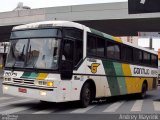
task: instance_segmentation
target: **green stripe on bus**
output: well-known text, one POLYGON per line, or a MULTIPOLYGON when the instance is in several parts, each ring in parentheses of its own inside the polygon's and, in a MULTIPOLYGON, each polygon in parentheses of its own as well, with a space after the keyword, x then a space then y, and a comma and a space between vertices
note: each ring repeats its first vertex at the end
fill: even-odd
POLYGON ((108 76, 109 74, 110 77, 107 77, 107 79, 111 93, 112 96, 119 95, 120 94, 119 85, 119 84, 116 77, 115 78, 116 74, 114 67, 113 62, 107 61, 103 61, 103 65, 105 70, 106 75, 108 76), (112 75, 114 77, 111 77, 112 75))
POLYGON ((94 29, 90 28, 91 32, 91 33, 104 37, 102 32, 98 31, 94 29))
MULTIPOLYGON (((109 38, 111 40, 113 40, 113 36, 103 33, 102 33, 105 38, 109 38)), ((109 39, 107 39, 107 40, 108 40, 109 39)))
POLYGON ((35 78, 39 75, 36 73, 31 73, 29 77, 27 78, 30 79, 37 79, 35 78))
POLYGON ((22 76, 20 77, 23 78, 28 78, 30 76, 31 72, 24 72, 22 76))
POLYGON ((115 40, 112 38, 114 37, 110 35, 99 31, 94 29, 90 28, 91 32, 92 33, 100 36, 106 38, 106 40, 115 40))
MULTIPOLYGON (((120 90, 120 94, 123 94, 121 95, 126 94, 127 94, 126 84, 125 79, 124 77, 117 77, 117 79, 119 86, 120 90)), ((116 77, 117 75, 120 76, 124 76, 122 68, 122 64, 120 63, 118 63, 114 62, 113 65, 114 63, 114 68, 116 73, 116 77)))

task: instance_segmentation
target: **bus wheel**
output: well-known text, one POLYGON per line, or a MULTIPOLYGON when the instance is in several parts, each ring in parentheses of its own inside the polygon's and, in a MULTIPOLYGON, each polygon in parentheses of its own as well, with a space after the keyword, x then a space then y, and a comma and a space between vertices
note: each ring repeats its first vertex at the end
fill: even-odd
POLYGON ((147 84, 145 83, 143 83, 142 88, 142 90, 140 94, 140 98, 144 99, 146 96, 147 88, 147 84))
POLYGON ((88 106, 91 100, 91 92, 90 85, 91 84, 88 83, 84 84, 84 85, 81 92, 80 104, 82 108, 83 107, 84 108, 88 106))

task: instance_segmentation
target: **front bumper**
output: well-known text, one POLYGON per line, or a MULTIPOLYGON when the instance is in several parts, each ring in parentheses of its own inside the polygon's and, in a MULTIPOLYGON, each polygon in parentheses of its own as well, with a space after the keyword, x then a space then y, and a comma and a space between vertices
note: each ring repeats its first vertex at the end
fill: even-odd
POLYGON ((57 88, 47 88, 32 86, 25 86, 19 85, 8 83, 2 83, 3 85, 2 84, 3 89, 3 93, 6 94, 15 96, 24 97, 36 99, 45 101, 54 102, 58 102, 57 99, 57 88), (20 88, 26 89, 26 92, 24 93, 19 91, 19 87, 20 88))

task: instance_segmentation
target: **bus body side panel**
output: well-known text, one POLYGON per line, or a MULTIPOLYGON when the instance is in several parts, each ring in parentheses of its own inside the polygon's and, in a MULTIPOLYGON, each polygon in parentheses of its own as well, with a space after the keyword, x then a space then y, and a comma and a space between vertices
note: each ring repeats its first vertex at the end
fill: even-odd
POLYGON ((73 98, 71 99, 79 100, 80 98, 80 93, 82 88, 84 84, 87 80, 93 80, 95 84, 96 88, 96 96, 97 98, 107 96, 111 96, 111 95, 107 79, 105 76, 105 71, 101 60, 95 59, 86 58, 82 64, 78 69, 79 70, 74 71, 74 74, 80 74, 78 75, 74 75, 72 79, 72 88, 73 89, 77 88, 78 90, 77 91, 73 90, 72 91, 72 94, 76 95, 71 97, 73 98))
MULTIPOLYGON (((152 90, 157 88, 157 81, 158 73, 158 69, 156 68, 147 67, 134 65, 130 65, 130 69, 131 69, 132 76, 134 76, 140 79, 138 80, 142 82, 140 82, 140 87, 142 87, 143 82, 146 80, 148 85, 148 90, 152 90)), ((139 88, 141 89, 143 88, 139 88)), ((138 84, 138 81, 137 82, 138 84)))
POLYGON ((147 81, 148 86, 148 90, 152 90, 156 88, 156 79, 155 79, 157 75, 157 70, 156 68, 152 68, 139 66, 132 65, 109 61, 110 60, 104 60, 103 63, 103 67, 104 65, 106 75, 108 82, 111 93, 111 96, 121 95, 128 94, 136 93, 140 93, 142 89, 142 85, 145 80, 147 81), (141 71, 136 73, 135 71, 137 68, 143 70, 141 71))
POLYGON ((128 76, 126 77, 125 78, 125 83, 126 81, 127 94, 130 94, 142 92, 141 91, 140 87, 141 89, 140 85, 143 83, 142 79, 140 79, 136 77, 132 77, 132 73, 130 67, 130 65, 128 64, 122 64, 122 68, 124 75, 124 76, 128 76))
POLYGON ((71 99, 77 100, 80 99, 80 94, 82 87, 86 80, 93 80, 95 84, 96 88, 96 98, 103 97, 113 96, 129 94, 138 93, 140 93, 142 89, 142 85, 145 80, 147 81, 148 86, 148 90, 152 90, 156 88, 156 82, 155 77, 156 79, 156 73, 157 69, 156 68, 152 68, 140 66, 133 65, 116 62, 111 61, 107 60, 103 60, 91 58, 86 58, 80 67, 75 71, 73 72, 78 74, 80 75, 74 75, 72 81, 72 88, 71 99), (136 68, 140 68, 143 69, 147 71, 149 70, 151 72, 145 74, 141 73, 138 74, 134 73, 136 68), (73 89, 77 88, 77 91, 73 89), (75 96, 72 95, 74 94, 75 96))
POLYGON ((87 58, 86 74, 89 74, 88 78, 93 80, 95 82, 96 90, 96 97, 99 98, 97 97, 111 96, 111 94, 108 81, 105 75, 106 75, 105 72, 104 66, 103 65, 102 60, 97 59, 87 58))
POLYGON ((156 68, 152 68, 140 66, 135 65, 123 64, 122 65, 124 74, 126 77, 125 76, 126 83, 128 94, 136 93, 140 93, 142 89, 142 85, 145 80, 147 81, 148 86, 148 90, 152 90, 156 88, 154 87, 157 86, 153 84, 157 83, 155 81, 155 79, 157 75, 157 70, 156 68))

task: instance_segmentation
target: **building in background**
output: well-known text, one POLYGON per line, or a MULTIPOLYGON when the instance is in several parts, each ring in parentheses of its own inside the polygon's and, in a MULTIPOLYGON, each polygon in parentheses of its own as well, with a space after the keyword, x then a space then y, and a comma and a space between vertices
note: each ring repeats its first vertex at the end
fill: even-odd
POLYGON ((124 41, 129 42, 135 45, 138 45, 138 36, 120 36, 117 38, 119 38, 124 41))
POLYGON ((158 85, 160 85, 160 49, 158 49, 158 76, 159 80, 158 81, 158 85))
POLYGON ((6 58, 9 48, 9 42, 0 42, 0 69, 2 69, 3 68, 5 64, 6 58))
POLYGON ((160 60, 160 49, 158 49, 158 60, 160 60))

